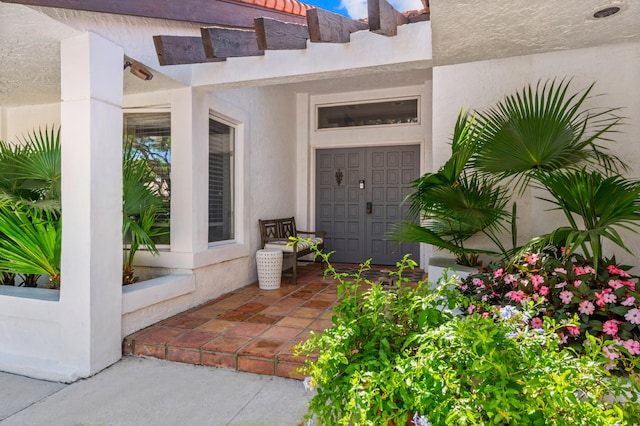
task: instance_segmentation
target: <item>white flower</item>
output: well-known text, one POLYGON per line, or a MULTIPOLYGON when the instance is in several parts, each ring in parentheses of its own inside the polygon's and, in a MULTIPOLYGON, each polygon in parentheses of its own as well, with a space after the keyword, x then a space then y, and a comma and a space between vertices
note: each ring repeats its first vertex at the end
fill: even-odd
POLYGON ((625 319, 631 323, 634 324, 640 324, 640 310, 637 309, 639 308, 634 308, 630 310, 625 314, 625 319))
POLYGON ((304 381, 303 379, 303 384, 305 388, 305 390, 310 391, 311 391, 314 389, 315 385, 315 380, 314 380, 310 377, 305 377, 304 381))
POLYGON ((519 313, 519 311, 515 308, 511 306, 508 305, 503 307, 502 308, 500 312, 500 317, 505 320, 509 319, 515 315, 519 313))
POLYGON ((428 420, 426 416, 422 416, 418 414, 420 413, 415 413, 412 420, 414 426, 431 426, 431 424, 428 420))

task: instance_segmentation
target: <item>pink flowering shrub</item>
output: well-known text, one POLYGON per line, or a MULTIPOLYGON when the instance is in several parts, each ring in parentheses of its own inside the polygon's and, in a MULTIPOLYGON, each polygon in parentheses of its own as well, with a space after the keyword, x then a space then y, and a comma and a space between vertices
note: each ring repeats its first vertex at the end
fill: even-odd
POLYGON ((603 346, 603 354, 611 368, 629 368, 622 360, 635 360, 634 364, 638 365, 640 350, 640 296, 637 277, 628 274, 629 267, 616 264, 615 259, 605 260, 595 270, 588 260, 576 254, 561 258, 545 253, 530 253, 511 266, 499 267, 491 265, 468 277, 460 286, 462 293, 470 298, 465 310, 468 314, 494 312, 499 306, 518 306, 532 314, 528 324, 532 328, 542 328, 544 317, 551 317, 559 324, 567 324, 558 330, 561 343, 574 349, 579 353, 584 353, 588 334, 611 343, 603 346), (579 326, 568 322, 577 315, 579 326))

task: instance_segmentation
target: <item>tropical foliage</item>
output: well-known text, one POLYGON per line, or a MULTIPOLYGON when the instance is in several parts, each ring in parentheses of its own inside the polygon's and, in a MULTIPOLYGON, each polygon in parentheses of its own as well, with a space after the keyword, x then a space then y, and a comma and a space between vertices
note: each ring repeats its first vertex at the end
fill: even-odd
MULTIPOLYGON (((60 130, 53 127, 34 131, 18 144, 11 144, 0 141, 0 284, 14 284, 17 276, 22 276, 24 286, 35 286, 39 275, 48 275, 52 287, 60 287, 61 224, 61 161, 60 130)), ((153 237, 163 233, 158 226, 158 219, 166 210, 157 186, 153 185, 148 163, 143 160, 130 141, 125 141, 123 151, 123 238, 125 242, 123 283, 135 282, 132 265, 136 251, 144 247, 157 254, 153 237)))
POLYGON ((609 140, 621 120, 615 108, 595 110, 584 107, 594 85, 572 93, 569 80, 561 80, 527 87, 485 111, 477 111, 472 119, 461 113, 456 124, 451 158, 438 173, 425 175, 415 182, 416 191, 409 198, 413 212, 420 215, 422 227, 403 223, 393 237, 400 240, 421 241, 453 252, 460 261, 466 261, 464 253, 483 253, 483 251, 451 243, 469 238, 474 229, 490 236, 505 259, 521 253, 529 247, 516 247, 517 234, 515 202, 510 216, 505 213, 506 200, 514 198, 532 185, 546 193, 542 199, 552 203, 565 214, 567 224, 533 239, 530 244, 553 244, 580 247, 584 255, 594 260, 595 266, 603 257, 602 240, 607 239, 628 251, 618 231, 622 229, 636 231, 640 220, 639 202, 640 182, 624 178, 618 173, 627 167, 620 159, 609 153, 603 144, 609 140), (496 214, 462 217, 457 229, 466 230, 451 240, 449 230, 441 226, 442 218, 459 218, 460 204, 469 209, 475 205, 496 206, 496 214), (511 231, 512 248, 505 250, 496 231, 511 231), (461 188, 467 197, 438 198, 438 191, 454 192, 461 188), (479 183, 481 188, 492 186, 493 191, 475 191, 476 184, 466 189, 468 182, 479 183), (511 227, 503 225, 508 216, 511 220, 511 227), (434 192, 432 182, 443 186, 434 192), (432 205, 438 205, 438 214, 434 215, 432 205), (479 222, 478 217, 486 218, 487 222, 479 222), (459 178, 473 175, 473 180, 459 178))
POLYGON ((300 345, 299 351, 318 360, 307 362, 305 385, 316 392, 309 403, 308 424, 339 425, 513 425, 555 424, 560 425, 631 425, 640 421, 640 410, 634 402, 640 390, 639 382, 615 376, 600 367, 603 342, 592 337, 592 350, 578 358, 568 351, 558 351, 558 330, 577 323, 557 324, 550 318, 544 318, 544 327, 533 329, 528 312, 508 307, 490 314, 456 315, 452 309, 465 301, 455 289, 456 279, 443 278, 435 287, 426 282, 410 284, 401 275, 415 264, 407 258, 398 264, 396 287, 390 289, 362 279, 362 273, 370 267, 367 261, 355 275, 337 274, 324 254, 320 254, 329 265, 327 273, 337 279, 340 298, 333 317, 333 326, 300 345))
POLYGON ((460 112, 454 131, 451 157, 438 172, 425 174, 413 182, 414 191, 410 196, 410 211, 418 221, 403 221, 392 229, 391 238, 397 241, 420 242, 427 243, 454 253, 459 264, 473 266, 478 263, 478 253, 497 254, 491 251, 470 248, 465 245, 467 240, 478 233, 482 233, 496 243, 503 255, 507 252, 497 236, 505 229, 505 223, 511 216, 505 209, 507 204, 507 188, 500 185, 497 179, 487 174, 477 174, 470 169, 469 164, 476 151, 479 142, 475 120, 469 118, 465 112, 460 112))
POLYGON ((130 138, 125 140, 123 151, 123 240, 128 244, 123 252, 123 285, 134 283, 138 281, 133 272, 133 262, 136 253, 142 246, 154 254, 158 252, 154 238, 167 232, 165 227, 158 223, 166 211, 166 205, 160 192, 161 187, 155 184, 154 172, 149 163, 142 157, 133 140, 130 138))
POLYGON ((34 131, 19 144, 13 145, 0 141, 0 269, 6 284, 14 284, 12 279, 18 274, 22 275, 24 286, 35 286, 39 275, 48 275, 52 286, 59 287, 60 267, 61 229, 60 190, 61 186, 60 152, 60 131, 52 127, 34 131))

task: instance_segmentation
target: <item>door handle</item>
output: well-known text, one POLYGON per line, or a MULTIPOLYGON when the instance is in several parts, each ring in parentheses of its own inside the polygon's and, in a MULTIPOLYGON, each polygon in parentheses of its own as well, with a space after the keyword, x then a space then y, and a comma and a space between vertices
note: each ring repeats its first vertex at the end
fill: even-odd
POLYGON ((367 202, 366 205, 366 213, 368 214, 372 214, 372 202, 367 202))

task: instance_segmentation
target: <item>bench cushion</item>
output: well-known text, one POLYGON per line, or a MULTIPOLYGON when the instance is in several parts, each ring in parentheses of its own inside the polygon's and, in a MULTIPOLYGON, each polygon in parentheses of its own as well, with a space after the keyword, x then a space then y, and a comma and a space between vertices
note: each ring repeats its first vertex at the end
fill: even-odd
MULTIPOLYGON (((279 249, 286 253, 293 253, 293 244, 283 241, 274 241, 265 244, 264 249, 279 249)), ((310 242, 304 241, 300 241, 297 246, 299 252, 306 250, 308 250, 311 246, 322 243, 323 239, 319 237, 314 237, 316 238, 311 238, 310 242)))

